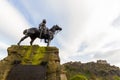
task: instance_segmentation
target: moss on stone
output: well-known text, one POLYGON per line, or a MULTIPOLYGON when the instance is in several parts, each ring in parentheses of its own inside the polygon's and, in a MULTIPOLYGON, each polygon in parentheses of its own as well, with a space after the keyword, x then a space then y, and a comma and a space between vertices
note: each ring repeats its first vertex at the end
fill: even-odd
POLYGON ((46 53, 46 47, 40 47, 37 45, 30 46, 24 45, 21 46, 13 45, 9 48, 8 47, 8 51, 9 55, 14 54, 15 55, 17 59, 21 60, 21 64, 26 65, 39 65, 44 58, 46 53))
POLYGON ((45 56, 45 53, 43 52, 46 52, 46 48, 44 47, 40 48, 39 48, 35 51, 37 52, 33 52, 34 56, 32 58, 32 63, 33 65, 37 65, 41 63, 41 62, 45 56), (36 55, 36 53, 37 53, 37 54, 36 55))

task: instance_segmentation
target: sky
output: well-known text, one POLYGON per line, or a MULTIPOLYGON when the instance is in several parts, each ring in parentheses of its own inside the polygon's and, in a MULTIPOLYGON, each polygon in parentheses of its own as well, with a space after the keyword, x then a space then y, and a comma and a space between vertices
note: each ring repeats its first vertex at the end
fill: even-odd
MULTIPOLYGON (((120 67, 120 57, 119 59, 120 53, 120 5, 120 0, 0 0, 0 59, 2 59, 7 56, 7 48, 13 45, 17 44, 17 43, 23 35, 22 33, 24 29, 34 27, 38 28, 38 26, 42 21, 44 19, 48 20, 46 26, 49 28, 56 24, 60 26, 63 30, 57 34, 51 43, 51 46, 55 46, 59 49, 59 53, 61 61, 61 63, 65 63, 71 61, 80 61, 86 63, 86 62, 95 61, 100 59, 105 60, 112 65, 115 65, 120 67)), ((38 44, 41 46, 46 46, 46 44, 45 44, 38 39, 37 38, 33 44, 38 44)), ((30 38, 29 40, 29 38, 24 41, 20 44, 26 45, 29 45, 30 38)))

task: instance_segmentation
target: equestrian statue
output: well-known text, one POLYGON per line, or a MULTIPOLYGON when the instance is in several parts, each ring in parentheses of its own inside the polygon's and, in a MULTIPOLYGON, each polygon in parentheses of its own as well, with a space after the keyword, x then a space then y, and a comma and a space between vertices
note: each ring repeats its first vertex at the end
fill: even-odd
POLYGON ((31 46, 36 38, 43 39, 44 39, 44 42, 48 44, 47 45, 48 47, 51 41, 54 37, 55 34, 57 34, 55 33, 60 31, 63 29, 57 25, 53 25, 53 27, 49 29, 47 28, 45 24, 46 24, 46 20, 44 18, 41 24, 39 24, 39 29, 37 28, 32 28, 26 29, 23 31, 24 37, 23 36, 17 44, 20 45, 21 42, 25 39, 29 37, 30 37, 31 40, 30 43, 31 46))

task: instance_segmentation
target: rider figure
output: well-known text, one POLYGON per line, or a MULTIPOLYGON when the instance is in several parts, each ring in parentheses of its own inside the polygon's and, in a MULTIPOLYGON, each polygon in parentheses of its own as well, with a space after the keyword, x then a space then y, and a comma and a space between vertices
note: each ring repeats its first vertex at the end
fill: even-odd
POLYGON ((39 30, 41 31, 40 34, 40 38, 42 34, 42 33, 47 34, 47 30, 46 23, 46 19, 43 19, 42 23, 39 24, 39 30))

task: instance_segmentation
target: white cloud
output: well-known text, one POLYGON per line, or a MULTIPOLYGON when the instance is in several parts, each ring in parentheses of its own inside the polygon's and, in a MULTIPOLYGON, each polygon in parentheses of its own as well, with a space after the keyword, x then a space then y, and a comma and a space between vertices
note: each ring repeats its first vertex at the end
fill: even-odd
POLYGON ((0 60, 7 56, 7 48, 10 46, 2 42, 0 42, 0 60))
POLYGON ((8 36, 11 37, 13 39, 18 40, 20 36, 23 36, 21 35, 23 30, 29 27, 28 23, 26 21, 18 11, 5 0, 0 0, 0 9, 1 7, 0 12, 0 29, 1 35, 7 35, 7 36, 3 36, 7 38, 8 36))
MULTIPOLYGON (((76 55, 76 56, 80 57, 80 56, 84 58, 86 60, 81 59, 82 58, 77 58, 77 59, 85 61, 95 60, 100 58, 96 58, 93 56, 97 54, 101 55, 106 54, 106 52, 113 50, 120 49, 120 47, 119 45, 115 45, 118 44, 120 44, 120 38, 119 33, 120 35, 120 30, 118 27, 116 30, 112 24, 112 23, 119 15, 120 11, 120 7, 119 5, 120 1, 118 0, 105 0, 107 1, 101 0, 86 0, 81 2, 84 3, 82 9, 80 8, 81 6, 80 4, 81 0, 79 1, 73 1, 67 2, 70 4, 66 6, 71 9, 70 12, 72 14, 68 15, 70 16, 69 27, 66 29, 69 31, 66 31, 67 35, 68 36, 64 36, 66 37, 64 38, 63 34, 61 39, 61 37, 58 39, 60 43, 61 45, 62 43, 62 49, 60 50, 64 50, 60 53, 62 58, 63 53, 68 58, 76 55), (84 42, 89 46, 82 52, 76 52, 82 44, 84 42), (114 41, 116 44, 108 45, 110 46, 104 47, 105 45, 113 43, 114 41), (86 59, 87 55, 90 56, 86 59), (81 12, 82 10, 83 14, 81 12)), ((114 58, 118 56, 113 56, 113 58, 108 58, 109 62, 112 63, 113 63, 112 60, 116 60, 116 58, 114 58)), ((107 54, 109 55, 103 55, 106 57, 111 54, 107 54)), ((101 59, 105 59, 107 58, 103 58, 101 57, 101 59)), ((120 55, 116 53, 116 55, 117 55, 119 56, 120 55)), ((113 55, 109 56, 112 57, 112 56, 113 55)), ((114 52, 113 54, 115 54, 114 52)), ((69 59, 68 60, 69 62, 69 59)))
POLYGON ((21 37, 23 36, 22 31, 27 28, 29 28, 29 24, 27 22, 19 12, 11 5, 6 1, 8 0, 0 0, 0 40, 1 38, 0 45, 0 52, 1 56, 0 54, 0 59, 6 56, 7 56, 7 50, 8 46, 12 45, 17 43, 20 38, 21 37), (9 43, 10 42, 12 43, 9 43))

